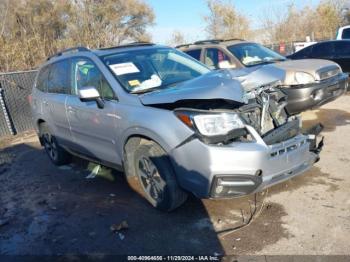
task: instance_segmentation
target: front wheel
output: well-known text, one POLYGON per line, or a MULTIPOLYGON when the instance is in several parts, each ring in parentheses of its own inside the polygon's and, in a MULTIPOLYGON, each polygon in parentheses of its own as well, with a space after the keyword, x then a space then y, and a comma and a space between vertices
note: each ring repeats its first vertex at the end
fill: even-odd
POLYGON ((142 190, 143 195, 155 208, 165 211, 171 211, 178 207, 186 201, 187 197, 187 193, 180 188, 176 181, 174 171, 166 152, 157 144, 153 142, 138 145, 135 151, 133 159, 134 159, 134 170, 142 190))

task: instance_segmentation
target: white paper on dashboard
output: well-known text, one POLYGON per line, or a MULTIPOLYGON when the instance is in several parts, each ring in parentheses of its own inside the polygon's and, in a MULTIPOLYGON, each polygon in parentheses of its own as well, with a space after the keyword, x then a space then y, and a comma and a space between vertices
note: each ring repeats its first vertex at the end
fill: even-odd
POLYGON ((126 62, 128 63, 122 63, 109 65, 109 66, 113 72, 117 75, 121 75, 133 73, 137 73, 141 71, 131 62, 126 62))

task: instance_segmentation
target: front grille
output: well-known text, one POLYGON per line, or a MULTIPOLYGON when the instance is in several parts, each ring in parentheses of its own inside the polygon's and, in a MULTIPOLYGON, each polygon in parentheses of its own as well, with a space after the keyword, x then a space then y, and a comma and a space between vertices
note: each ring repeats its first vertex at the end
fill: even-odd
POLYGON ((241 110, 242 111, 241 116, 247 124, 251 126, 257 131, 260 133, 261 125, 261 109, 259 105, 255 104, 250 104, 247 105, 242 107, 241 110))

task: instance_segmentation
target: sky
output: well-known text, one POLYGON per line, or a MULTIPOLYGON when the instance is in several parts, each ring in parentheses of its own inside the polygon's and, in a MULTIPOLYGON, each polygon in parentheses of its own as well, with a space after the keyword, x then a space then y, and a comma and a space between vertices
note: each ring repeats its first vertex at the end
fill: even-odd
MULTIPOLYGON (((148 30, 152 34, 153 42, 158 43, 167 44, 171 38, 173 31, 177 30, 183 33, 186 39, 191 42, 204 39, 206 38, 205 25, 203 18, 208 12, 205 0, 145 0, 153 9, 156 17, 155 21, 155 25, 148 30)), ((316 6, 319 2, 319 0, 231 0, 231 1, 239 12, 245 15, 250 19, 253 29, 257 29, 261 26, 259 22, 263 13, 271 8, 284 10, 290 3, 294 3, 298 9, 307 5, 316 6)))

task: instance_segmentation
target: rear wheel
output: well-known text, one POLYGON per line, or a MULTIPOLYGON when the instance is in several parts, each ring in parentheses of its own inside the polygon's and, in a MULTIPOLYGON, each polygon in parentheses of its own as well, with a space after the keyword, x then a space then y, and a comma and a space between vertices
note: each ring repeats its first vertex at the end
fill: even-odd
POLYGON ((50 131, 46 123, 42 123, 40 126, 40 138, 45 149, 51 161, 56 165, 62 165, 67 164, 69 163, 71 159, 71 155, 59 145, 57 140, 53 134, 50 131))
MULTIPOLYGON (((159 145, 152 141, 139 144, 133 154, 133 166, 134 176, 137 176, 139 187, 142 189, 136 191, 140 192, 155 208, 165 211, 171 211, 183 204, 187 198, 187 193, 180 188, 176 181, 174 171, 169 159, 166 153, 159 145)), ((133 179, 129 177, 128 180, 133 179)), ((133 184, 134 189, 135 185, 133 184)))

